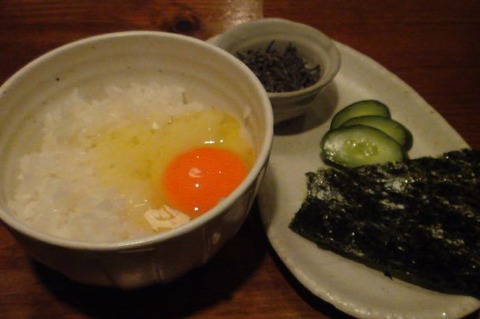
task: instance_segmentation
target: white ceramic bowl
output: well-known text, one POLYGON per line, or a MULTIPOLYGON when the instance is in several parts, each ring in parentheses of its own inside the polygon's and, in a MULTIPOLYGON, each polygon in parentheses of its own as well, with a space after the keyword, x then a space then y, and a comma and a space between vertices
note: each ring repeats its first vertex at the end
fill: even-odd
POLYGON ((276 123, 302 115, 310 107, 314 104, 313 100, 334 78, 338 72, 341 64, 340 54, 333 41, 327 36, 318 30, 307 25, 279 18, 265 18, 235 26, 223 33, 212 38, 209 42, 235 55, 239 52, 244 52, 250 49, 266 48, 275 39, 275 47, 282 48, 291 43, 298 49, 299 55, 303 57, 309 66, 319 65, 321 70, 320 79, 314 84, 306 88, 296 91, 276 93, 268 93, 274 112, 274 119, 276 123))
POLYGON ((132 31, 102 35, 75 42, 56 49, 31 62, 6 81, 0 88, 0 216, 10 231, 29 254, 39 261, 78 282, 96 285, 132 288, 172 281, 209 260, 238 230, 248 214, 268 161, 273 135, 273 117, 268 97, 260 82, 248 68, 228 53, 208 43, 189 37, 159 32, 132 31), (75 87, 87 90, 106 83, 124 83, 151 79, 160 83, 182 85, 193 98, 206 104, 219 102, 228 105, 231 112, 242 114, 246 105, 251 107, 251 113, 246 122, 252 136, 257 155, 256 162, 244 182, 227 198, 209 212, 179 228, 149 237, 114 243, 93 243, 74 241, 54 237, 30 228, 14 217, 6 204, 12 196, 15 179, 14 168, 20 156, 32 148, 37 141, 39 127, 36 120, 37 115, 59 96, 71 91, 75 87))

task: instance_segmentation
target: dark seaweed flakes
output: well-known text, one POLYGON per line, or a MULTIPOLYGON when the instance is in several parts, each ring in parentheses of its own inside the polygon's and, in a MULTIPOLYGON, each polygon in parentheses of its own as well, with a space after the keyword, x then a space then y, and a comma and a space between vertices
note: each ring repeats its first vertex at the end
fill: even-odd
POLYGON ((289 92, 305 88, 310 86, 317 82, 320 77, 320 66, 308 67, 305 60, 299 55, 296 47, 290 42, 283 51, 275 49, 275 41, 271 41, 265 49, 248 50, 244 52, 237 52, 236 56, 251 69, 262 83, 267 92, 289 92))
POLYGON ((291 222, 290 227, 293 231, 314 242, 320 247, 365 264, 396 277, 428 288, 445 292, 470 295, 480 297, 480 176, 480 156, 477 151, 463 150, 446 154, 439 158, 422 158, 399 163, 366 166, 354 169, 338 170, 330 169, 307 173, 308 194, 303 204, 291 222))

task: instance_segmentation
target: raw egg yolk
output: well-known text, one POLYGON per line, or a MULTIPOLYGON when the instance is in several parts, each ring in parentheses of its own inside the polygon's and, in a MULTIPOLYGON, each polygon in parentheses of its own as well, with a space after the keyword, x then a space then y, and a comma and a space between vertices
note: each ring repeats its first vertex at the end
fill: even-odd
POLYGON ((239 156, 228 150, 210 147, 201 147, 183 153, 173 159, 167 167, 163 177, 163 184, 166 200, 168 205, 193 217, 197 217, 208 210, 212 208, 223 198, 227 197, 243 180, 246 176, 248 171, 247 166, 239 156))

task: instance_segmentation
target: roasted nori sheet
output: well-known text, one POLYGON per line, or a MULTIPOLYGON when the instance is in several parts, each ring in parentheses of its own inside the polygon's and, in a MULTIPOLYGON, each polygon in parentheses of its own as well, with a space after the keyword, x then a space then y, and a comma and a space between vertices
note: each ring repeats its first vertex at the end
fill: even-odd
POLYGON ((480 297, 480 152, 475 150, 466 149, 446 153, 437 158, 426 157, 383 165, 374 165, 342 170, 334 169, 324 169, 307 173, 308 195, 290 223, 291 230, 314 242, 320 247, 365 264, 384 273, 426 288, 443 292, 480 297))

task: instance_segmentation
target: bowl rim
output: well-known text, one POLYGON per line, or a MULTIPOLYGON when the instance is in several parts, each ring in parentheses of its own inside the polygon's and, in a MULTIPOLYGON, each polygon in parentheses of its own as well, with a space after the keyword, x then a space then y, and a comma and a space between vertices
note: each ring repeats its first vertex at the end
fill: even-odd
POLYGON ((235 34, 251 28, 255 28, 256 32, 260 32, 262 27, 269 25, 276 25, 293 29, 297 32, 308 33, 315 34, 319 41, 327 43, 329 47, 328 54, 331 59, 332 70, 329 77, 320 76, 319 80, 310 86, 298 90, 283 92, 267 92, 268 96, 273 99, 283 99, 292 98, 301 95, 307 95, 315 91, 316 91, 332 82, 339 71, 341 66, 341 55, 339 50, 336 45, 334 40, 318 29, 306 24, 282 18, 262 18, 252 21, 239 24, 228 29, 224 32, 209 39, 209 42, 220 47, 223 40, 228 38, 235 34))
POLYGON ((67 239, 47 234, 28 226, 0 207, 0 220, 8 227, 22 235, 50 245, 76 250, 103 251, 112 251, 141 249, 151 245, 172 240, 203 226, 210 220, 214 219, 229 208, 241 194, 245 193, 250 186, 254 184, 257 178, 261 178, 261 171, 268 163, 273 141, 273 111, 267 93, 261 83, 250 69, 240 61, 225 51, 205 41, 189 36, 161 31, 132 30, 106 33, 90 36, 64 44, 45 53, 32 60, 18 70, 0 86, 0 101, 5 92, 18 81, 39 65, 47 62, 66 52, 107 40, 114 39, 137 37, 172 39, 185 42, 211 51, 216 55, 227 60, 241 70, 258 90, 261 97, 261 103, 265 117, 265 136, 254 163, 247 176, 242 182, 232 193, 213 208, 204 214, 177 228, 160 233, 137 238, 113 242, 91 242, 67 239))

